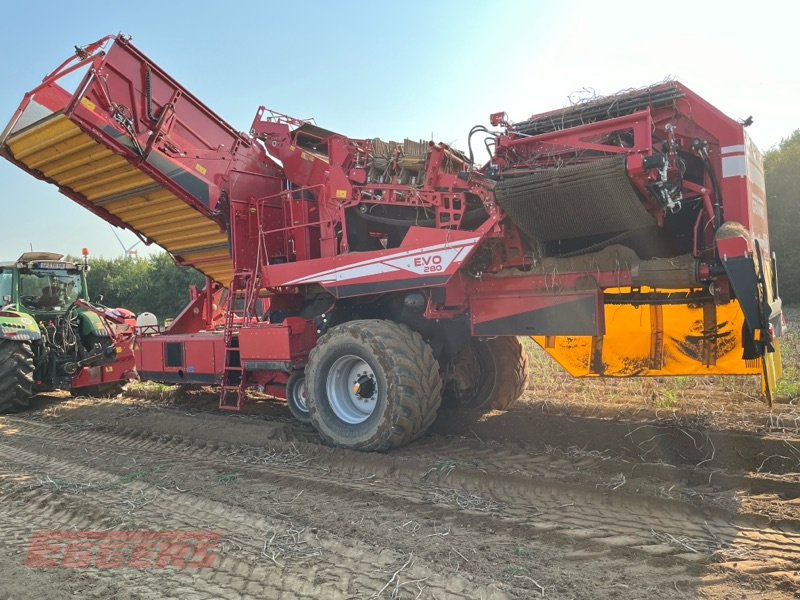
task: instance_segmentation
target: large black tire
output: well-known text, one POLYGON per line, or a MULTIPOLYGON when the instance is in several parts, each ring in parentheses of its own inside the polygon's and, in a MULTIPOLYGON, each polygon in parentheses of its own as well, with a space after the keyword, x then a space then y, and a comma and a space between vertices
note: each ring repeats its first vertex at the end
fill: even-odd
POLYGON ((76 388, 70 389, 70 395, 74 397, 85 397, 108 398, 115 397, 123 392, 124 385, 128 382, 122 381, 118 382, 114 382, 76 388))
POLYGON ((434 421, 441 402, 442 384, 437 362, 430 347, 419 334, 405 326, 388 320, 356 320, 334 327, 322 336, 310 354, 306 370, 309 414, 312 423, 324 440, 337 446, 367 451, 383 451, 404 445, 421 436, 434 421), (370 407, 359 413, 358 400, 370 407))
POLYGON ((444 403, 451 408, 464 408, 480 410, 507 410, 524 393, 528 383, 528 356, 517 337, 498 337, 484 341, 472 339, 450 364, 446 370, 446 384, 444 394, 444 403))
POLYGON ((4 413, 19 411, 28 408, 33 393, 34 354, 31 346, 27 343, 8 340, 0 340, 0 412, 4 413))
POLYGON ((308 397, 306 389, 306 377, 304 371, 294 371, 290 376, 287 382, 286 389, 286 397, 288 406, 293 416, 299 421, 303 423, 311 423, 308 407, 308 397))

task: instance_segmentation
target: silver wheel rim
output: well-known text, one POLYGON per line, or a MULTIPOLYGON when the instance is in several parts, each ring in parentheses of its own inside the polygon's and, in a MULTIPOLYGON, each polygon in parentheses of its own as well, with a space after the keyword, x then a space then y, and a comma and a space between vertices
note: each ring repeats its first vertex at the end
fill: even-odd
POLYGON ((326 392, 329 403, 335 415, 345 423, 355 425, 362 423, 370 417, 376 408, 379 390, 374 372, 367 362, 355 355, 345 355, 337 359, 331 366, 328 372, 326 384, 326 392))
POLYGON ((308 413, 306 382, 304 375, 293 387, 292 392, 292 399, 296 407, 303 413, 308 413))

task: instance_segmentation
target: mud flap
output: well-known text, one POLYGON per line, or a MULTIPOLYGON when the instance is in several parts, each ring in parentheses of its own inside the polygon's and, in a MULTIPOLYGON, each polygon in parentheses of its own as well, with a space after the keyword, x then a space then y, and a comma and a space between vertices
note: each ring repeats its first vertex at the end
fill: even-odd
POLYGON ((737 257, 722 261, 734 292, 744 314, 747 330, 744 334, 744 359, 755 359, 761 356, 756 342, 757 334, 765 325, 761 321, 761 312, 759 304, 758 278, 754 260, 749 257, 737 257))
POLYGON ((769 406, 772 406, 777 381, 782 377, 782 363, 778 342, 771 330, 771 324, 774 319, 780 319, 781 311, 781 300, 777 297, 773 270, 765 268, 759 243, 755 241, 755 257, 742 256, 721 260, 731 285, 744 314, 745 322, 742 335, 744 360, 760 359, 761 369, 762 392, 769 406))
POLYGON ((762 359, 762 391, 769 406, 772 406, 777 383, 782 378, 782 360, 778 340, 773 340, 774 351, 765 353, 762 359))

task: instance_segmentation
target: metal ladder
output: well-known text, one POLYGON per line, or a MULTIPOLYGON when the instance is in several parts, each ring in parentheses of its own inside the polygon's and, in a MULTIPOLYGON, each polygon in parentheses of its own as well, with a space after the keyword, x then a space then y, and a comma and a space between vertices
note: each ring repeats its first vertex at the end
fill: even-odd
POLYGON ((240 359, 239 344, 239 331, 241 324, 249 320, 250 307, 252 303, 251 293, 255 285, 255 280, 251 271, 236 271, 232 280, 230 290, 224 328, 225 360, 222 383, 220 393, 219 409, 229 411, 241 411, 244 400, 247 381, 246 375, 240 359), (241 299, 241 305, 236 301, 241 299))

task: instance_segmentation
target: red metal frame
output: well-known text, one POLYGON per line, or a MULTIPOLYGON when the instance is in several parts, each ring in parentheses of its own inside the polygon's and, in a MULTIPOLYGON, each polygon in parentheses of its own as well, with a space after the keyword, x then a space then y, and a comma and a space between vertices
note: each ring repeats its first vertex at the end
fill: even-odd
MULTIPOLYGON (((237 371, 225 353, 236 353, 241 364, 258 362, 275 368, 241 369, 242 381, 280 388, 289 370, 302 368, 319 329, 313 317, 285 316, 326 290, 335 302, 417 291, 425 298, 424 318, 438 323, 468 315, 472 335, 503 335, 518 316, 526 324, 517 334, 536 333, 536 312, 576 303, 589 311, 584 335, 603 335, 603 289, 637 286, 629 269, 549 275, 535 270, 520 232, 498 205, 493 192, 498 178, 624 155, 630 180, 659 225, 664 225, 667 207, 652 190, 661 180, 675 187, 673 194, 683 202, 699 202, 700 210, 692 225, 692 250, 703 287, 716 278, 725 287, 712 231, 717 225, 713 177, 706 171, 703 182, 682 180, 679 153, 698 154, 694 140, 703 140, 719 184, 725 219, 738 222, 758 240, 768 258, 766 216, 752 206, 751 195, 764 196, 748 157, 758 157, 742 127, 679 83, 662 84, 678 90, 680 98, 665 108, 645 107, 630 114, 530 136, 520 134, 501 112, 491 116, 492 125, 506 127, 495 135, 494 155, 484 169, 475 169, 463 155, 443 144, 430 144, 418 182, 402 184, 392 167, 389 181, 369 181, 368 165, 373 156, 373 141, 351 139, 260 106, 248 134, 238 133, 123 38, 117 36, 106 53, 99 50, 110 38, 103 38, 60 66, 26 96, 11 125, 34 97, 54 110, 61 110, 83 131, 130 162, 229 233, 235 276, 224 300, 221 286, 209 280, 165 335, 141 338, 137 355, 141 372, 191 380, 227 381, 227 372, 237 371), (183 369, 165 366, 163 345, 177 341, 192 349, 195 363, 183 369), (81 67, 89 67, 78 93, 71 97, 57 86, 58 78, 81 67), (661 152, 667 157, 663 171, 652 167, 646 161, 661 152), (525 269, 513 277, 483 279, 513 267, 525 269), (182 183, 188 176, 199 183, 202 194, 182 183), (425 223, 396 225, 412 214, 425 223), (257 302, 263 315, 254 314, 257 302)), ((115 225, 127 226, 67 188, 62 192, 115 225)), ((728 242, 724 251, 748 254, 754 248, 728 242)), ((539 333, 558 336, 557 328, 546 326, 539 333)), ((390 160, 400 159, 399 147, 390 160)))
POLYGON ((125 309, 112 309, 102 310, 80 299, 75 302, 75 306, 94 313, 100 317, 114 344, 116 353, 113 361, 93 367, 82 367, 75 375, 72 380, 71 387, 77 390, 81 388, 103 384, 129 381, 137 377, 133 344, 136 328, 136 323, 133 313, 125 309))

